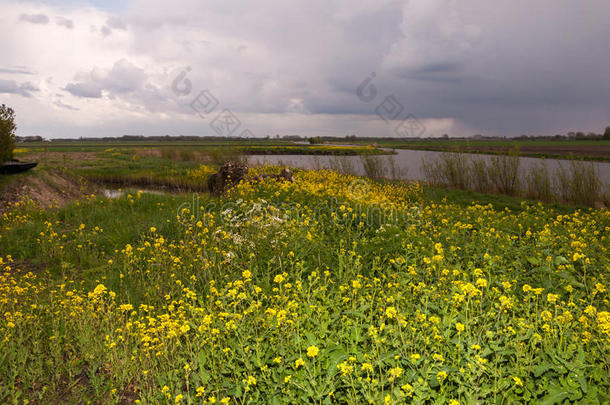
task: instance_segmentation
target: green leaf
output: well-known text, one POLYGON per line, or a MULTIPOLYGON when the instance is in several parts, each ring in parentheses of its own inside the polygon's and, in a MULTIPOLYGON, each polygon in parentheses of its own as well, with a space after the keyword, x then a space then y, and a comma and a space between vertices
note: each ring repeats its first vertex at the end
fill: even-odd
POLYGON ((554 384, 549 386, 549 394, 540 401, 540 405, 549 405, 560 404, 569 397, 569 392, 562 387, 554 384))
POLYGON ((535 266, 538 266, 540 264, 540 260, 538 258, 534 257, 528 257, 527 259, 529 263, 535 266))

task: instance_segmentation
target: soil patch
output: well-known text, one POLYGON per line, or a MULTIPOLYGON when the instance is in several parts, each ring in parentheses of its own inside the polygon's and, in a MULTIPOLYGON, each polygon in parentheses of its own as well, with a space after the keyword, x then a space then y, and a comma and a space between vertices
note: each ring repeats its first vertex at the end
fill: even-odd
POLYGON ((93 186, 80 177, 73 176, 60 171, 36 171, 22 175, 17 176, 8 183, 0 192, 0 212, 5 211, 10 204, 26 199, 31 200, 42 207, 61 206, 95 192, 93 186))

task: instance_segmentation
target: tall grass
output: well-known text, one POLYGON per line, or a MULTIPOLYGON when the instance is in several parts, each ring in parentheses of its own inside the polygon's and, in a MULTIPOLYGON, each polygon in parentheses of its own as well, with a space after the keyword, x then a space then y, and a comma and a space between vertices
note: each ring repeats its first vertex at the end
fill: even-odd
POLYGON ((602 187, 597 168, 592 162, 588 162, 571 159, 566 168, 561 162, 557 173, 556 182, 556 186, 560 193, 562 199, 578 204, 592 206, 602 198, 601 192, 602 187))
POLYGON ((488 161, 482 157, 471 156, 465 153, 453 152, 444 152, 435 159, 430 157, 422 159, 422 167, 425 178, 429 183, 440 186, 464 189, 472 189, 479 192, 487 193, 491 192, 513 196, 518 195, 547 202, 560 201, 579 205, 594 206, 600 202, 607 205, 610 198, 602 189, 602 183, 595 163, 572 159, 567 165, 560 163, 557 171, 551 173, 545 161, 534 164, 527 172, 522 168, 518 150, 514 149, 507 155, 491 156, 488 161))
POLYGON ((402 170, 392 155, 388 155, 386 158, 387 168, 388 174, 391 179, 396 180, 406 177, 406 171, 407 169, 402 170))
POLYGON ((242 162, 246 160, 245 154, 238 148, 227 147, 207 148, 199 150, 195 150, 187 148, 179 147, 173 148, 169 147, 158 148, 158 155, 163 158, 176 161, 188 162, 192 161, 199 162, 204 162, 217 165, 221 165, 227 161, 242 162))
POLYGON ((347 156, 335 156, 330 159, 329 162, 331 169, 340 173, 345 174, 356 174, 356 170, 351 157, 347 156))
POLYGON ((421 160, 421 168, 425 178, 430 184, 437 186, 445 186, 444 181, 443 183, 442 168, 439 159, 431 159, 425 156, 421 160))
POLYGON ((212 148, 210 149, 206 149, 202 152, 205 154, 205 162, 220 166, 226 162, 245 162, 247 159, 243 152, 236 148, 212 148))
POLYGON ((535 199, 548 202, 555 200, 555 197, 550 174, 545 160, 534 164, 525 176, 525 196, 531 199, 535 199))
POLYGON ((500 193, 512 196, 518 194, 520 186, 519 177, 520 157, 517 149, 512 149, 508 155, 497 155, 491 156, 488 173, 492 182, 500 193))
POLYGON ((386 167, 384 166, 384 162, 382 158, 378 156, 370 155, 361 155, 360 159, 366 176, 373 179, 380 179, 384 177, 386 173, 386 167))
POLYGON ((487 163, 485 159, 480 157, 473 157, 470 163, 469 171, 470 177, 470 181, 474 190, 483 193, 487 193, 492 191, 493 187, 488 171, 489 171, 487 163))
POLYGON ((601 202, 603 203, 605 207, 610 207, 610 185, 605 185, 605 187, 603 187, 602 194, 600 198, 601 202))
POLYGON ((462 153, 457 152, 449 152, 441 153, 437 161, 429 162, 424 161, 423 170, 426 176, 430 176, 431 182, 438 185, 444 185, 455 188, 462 189, 467 189, 470 185, 468 156, 462 153))
POLYGON ((173 160, 184 161, 193 161, 200 160, 200 156, 194 150, 185 148, 171 148, 163 147, 165 148, 160 148, 159 152, 162 158, 173 160))

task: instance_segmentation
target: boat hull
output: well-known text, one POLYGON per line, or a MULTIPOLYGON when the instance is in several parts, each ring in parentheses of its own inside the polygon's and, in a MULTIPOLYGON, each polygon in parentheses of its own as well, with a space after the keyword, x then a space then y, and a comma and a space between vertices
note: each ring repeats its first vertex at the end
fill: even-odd
POLYGON ((9 162, 4 164, 0 165, 0 174, 13 174, 27 171, 37 166, 38 162, 9 162))

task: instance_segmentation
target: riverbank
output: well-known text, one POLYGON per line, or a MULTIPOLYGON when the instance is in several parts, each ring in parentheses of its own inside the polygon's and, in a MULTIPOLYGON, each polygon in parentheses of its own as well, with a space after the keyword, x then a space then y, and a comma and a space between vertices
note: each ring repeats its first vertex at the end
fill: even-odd
POLYGON ((518 149, 520 156, 536 158, 563 159, 569 160, 574 158, 593 161, 610 162, 610 141, 604 140, 575 141, 565 140, 550 141, 522 140, 450 140, 438 139, 405 141, 384 139, 377 142, 380 147, 396 149, 403 149, 444 152, 458 152, 476 154, 506 155, 516 148, 518 149))

